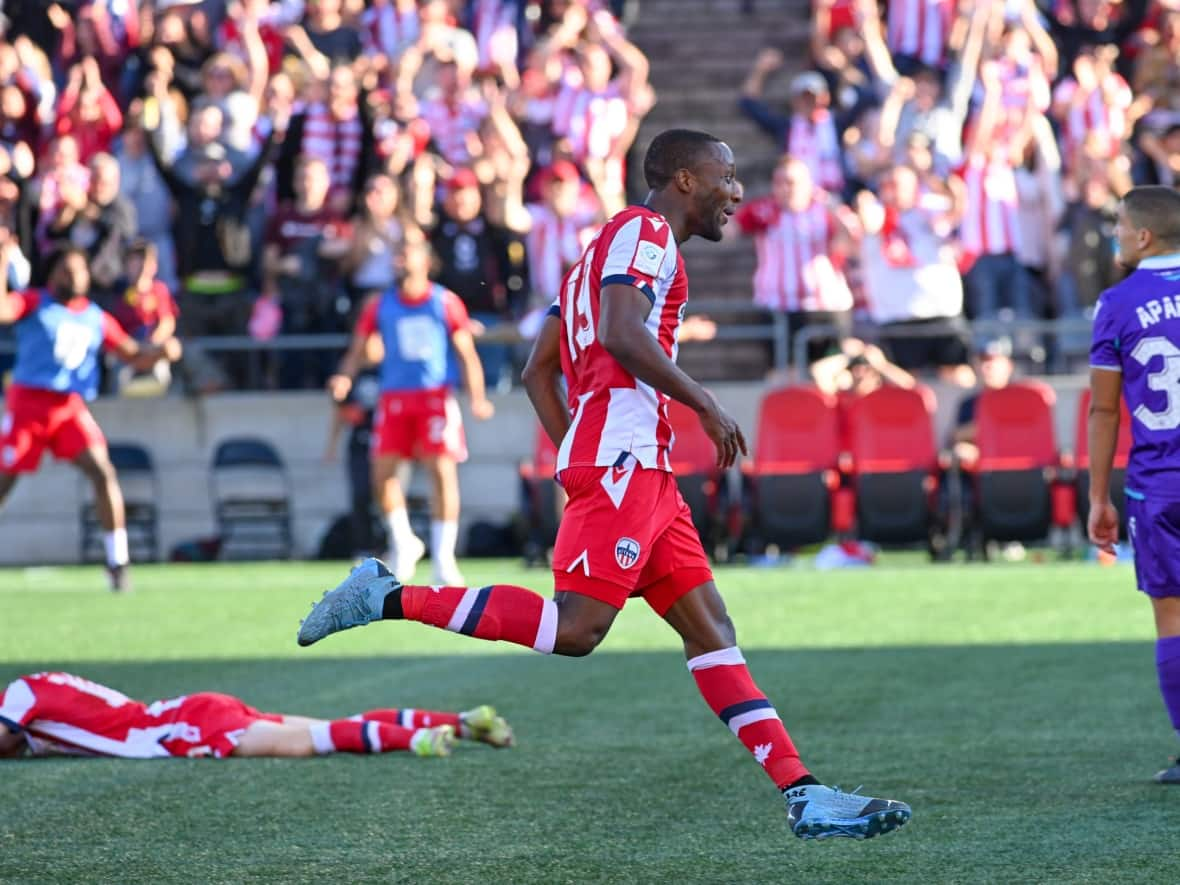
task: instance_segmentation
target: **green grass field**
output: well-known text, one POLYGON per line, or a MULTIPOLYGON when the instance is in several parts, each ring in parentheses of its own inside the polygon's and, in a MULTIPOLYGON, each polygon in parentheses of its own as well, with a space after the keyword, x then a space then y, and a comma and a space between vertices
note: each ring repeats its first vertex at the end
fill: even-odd
MULTIPOLYGON (((464 745, 449 760, 421 760, 404 754, 295 760, 32 760, 0 764, 0 883, 199 883, 376 882, 443 883, 1180 882, 1180 791, 1148 781, 1177 747, 1156 689, 1149 610, 1128 569, 1076 564, 935 567, 902 563, 863 572, 820 573, 797 569, 724 569, 717 574, 755 677, 773 700, 809 765, 826 781, 912 802, 915 819, 900 832, 867 842, 803 843, 789 834, 780 798, 755 764, 697 696, 673 635, 641 603, 629 607, 599 651, 585 660, 548 659, 508 646, 482 643, 412 624, 376 624, 301 651, 293 642, 298 618, 345 567, 309 563, 138 568, 134 595, 110 597, 96 569, 0 570, 0 682, 43 668, 66 668, 148 700, 203 689, 231 692, 264 709, 333 717, 377 706, 462 707, 494 702, 516 727, 519 746, 506 752, 464 745)), ((548 574, 502 563, 470 562, 464 566, 472 584, 500 580, 547 588, 548 574)))

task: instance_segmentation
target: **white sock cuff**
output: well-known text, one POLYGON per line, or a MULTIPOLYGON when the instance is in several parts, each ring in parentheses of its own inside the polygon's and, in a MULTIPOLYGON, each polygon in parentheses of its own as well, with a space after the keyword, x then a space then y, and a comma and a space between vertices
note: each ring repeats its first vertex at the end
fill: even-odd
POLYGON ((407 538, 412 535, 412 530, 408 516, 408 510, 404 507, 393 510, 387 514, 387 521, 392 537, 397 540, 407 538))
POLYGON ((746 662, 739 648, 735 646, 706 653, 688 660, 687 665, 690 672, 720 666, 729 666, 744 665, 746 662))
POLYGON ((310 734, 314 750, 317 755, 327 755, 335 752, 335 746, 331 738, 329 722, 318 722, 309 726, 310 734))
POLYGON ((104 546, 108 566, 121 566, 129 563, 129 548, 127 531, 124 527, 104 533, 104 546))
POLYGON ((543 607, 539 626, 533 646, 534 650, 543 654, 552 654, 555 645, 556 633, 558 622, 558 609, 555 601, 547 599, 543 601, 543 607))

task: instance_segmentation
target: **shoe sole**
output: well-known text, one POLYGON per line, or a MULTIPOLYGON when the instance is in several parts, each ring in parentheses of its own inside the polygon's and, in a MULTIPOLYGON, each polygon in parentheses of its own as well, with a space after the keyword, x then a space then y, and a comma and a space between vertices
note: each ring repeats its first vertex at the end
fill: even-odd
MULTIPOLYGON (((324 629, 331 626, 330 612, 338 599, 344 594, 361 590, 359 571, 367 565, 368 561, 354 569, 337 587, 325 592, 320 601, 314 604, 312 610, 301 623, 297 638, 298 646, 307 647, 335 633, 363 625, 357 624, 347 627, 324 629), (326 619, 328 624, 322 623, 326 619)), ((378 573, 365 575, 364 583, 381 576, 378 573)))
POLYGON ((846 824, 839 824, 827 822, 801 823, 794 830, 795 836, 807 840, 819 840, 842 837, 861 840, 868 839, 890 832, 901 827, 909 821, 912 811, 900 809, 882 811, 846 824))

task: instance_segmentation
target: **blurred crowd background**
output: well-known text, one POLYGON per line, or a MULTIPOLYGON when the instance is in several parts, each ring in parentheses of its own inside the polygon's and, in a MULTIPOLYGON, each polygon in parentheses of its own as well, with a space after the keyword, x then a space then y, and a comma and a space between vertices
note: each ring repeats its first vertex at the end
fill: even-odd
MULTIPOLYGON (((640 0, 86 0, 46 4, 4 0, 0 52, 0 262, 12 289, 43 283, 43 258, 65 241, 90 254, 95 298, 138 336, 165 338, 175 328, 190 342, 232 335, 266 354, 260 370, 248 370, 242 349, 189 346, 183 382, 197 393, 253 385, 292 389, 321 387, 339 355, 300 336, 346 332, 365 295, 396 283, 400 243, 409 228, 423 228, 434 248, 436 279, 463 298, 481 336, 480 351, 491 388, 512 386, 521 348, 600 221, 644 193, 631 151, 642 121, 658 99, 649 82, 649 56, 627 36, 640 0)), ((815 364, 817 381, 860 364, 974 384, 973 355, 1007 349, 1035 370, 1068 370, 1085 365, 1087 311, 1118 275, 1112 236, 1117 196, 1134 183, 1173 184, 1180 167, 1180 4, 1174 0, 887 0, 816 0, 810 19, 809 63, 775 33, 748 49, 749 71, 736 96, 715 110, 718 121, 746 115, 783 154, 769 175, 743 176, 746 200, 728 235, 748 238, 758 266, 739 291, 693 293, 749 305, 768 330, 773 324, 815 364)), ((745 0, 717 2, 717 30, 758 4, 745 0)), ((693 331, 699 338, 725 334, 719 314, 693 331)), ((784 23, 807 8, 783 2, 784 23)), ((680 124, 710 129, 710 119, 683 119, 680 124)))

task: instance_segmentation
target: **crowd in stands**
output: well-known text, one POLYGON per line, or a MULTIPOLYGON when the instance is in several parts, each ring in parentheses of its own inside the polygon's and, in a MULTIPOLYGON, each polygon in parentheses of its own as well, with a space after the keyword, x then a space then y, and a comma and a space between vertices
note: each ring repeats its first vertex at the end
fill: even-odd
MULTIPOLYGON (((47 257, 66 242, 84 248, 92 260, 93 298, 147 338, 164 325, 190 339, 216 335, 250 336, 262 342, 281 335, 346 331, 366 295, 393 283, 401 241, 412 227, 423 231, 434 248, 438 281, 458 294, 482 328, 515 327, 552 302, 565 268, 577 258, 597 223, 626 204, 624 158, 653 99, 646 57, 627 39, 619 17, 625 4, 586 0, 66 0, 54 3, 2 1, 0 51, 0 262, 12 289, 43 283, 47 257)), ((268 363, 268 383, 287 388, 322 386, 336 354, 282 351, 268 363)), ((209 358, 190 346, 184 360, 193 385, 204 392, 242 383, 245 369, 237 357, 209 358)), ((481 352, 491 386, 505 373, 508 346, 489 337, 481 352)))
MULTIPOLYGON (((786 108, 764 98, 767 80, 786 64, 780 47, 767 47, 757 55, 741 90, 740 109, 784 150, 767 191, 750 181, 736 228, 754 239, 759 259, 752 294, 757 305, 786 314, 791 332, 815 324, 842 330, 867 324, 900 369, 937 373, 966 386, 974 381, 968 357, 985 349, 1000 324, 1023 354, 1058 350, 1056 365, 1084 367, 1088 341, 1084 323, 1053 337, 1021 334, 1029 319, 1088 318, 1100 292, 1119 279, 1113 234, 1118 197, 1134 184, 1175 184, 1180 173, 1180 2, 1165 0, 892 0, 814 0, 811 39, 812 70, 794 75, 786 108)), ((836 351, 835 341, 821 336, 810 339, 809 356, 813 361, 836 351)))

